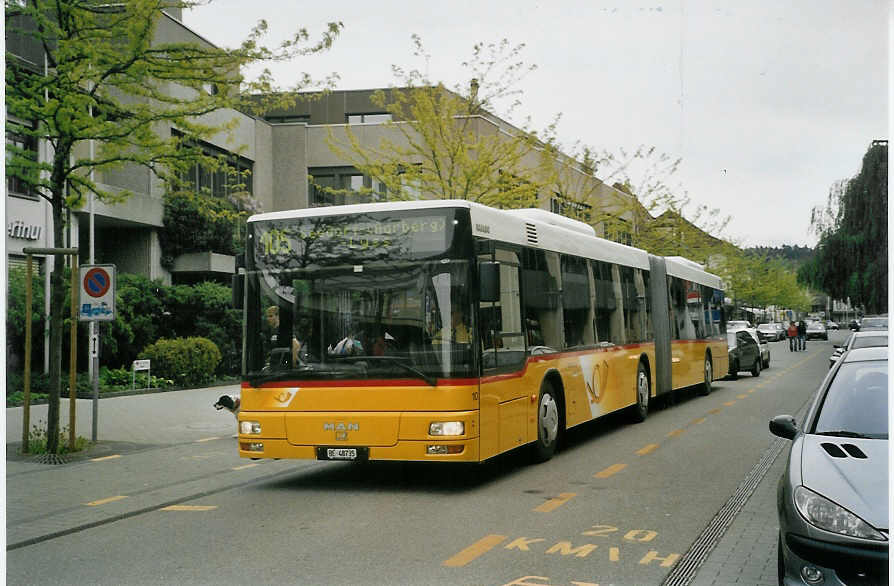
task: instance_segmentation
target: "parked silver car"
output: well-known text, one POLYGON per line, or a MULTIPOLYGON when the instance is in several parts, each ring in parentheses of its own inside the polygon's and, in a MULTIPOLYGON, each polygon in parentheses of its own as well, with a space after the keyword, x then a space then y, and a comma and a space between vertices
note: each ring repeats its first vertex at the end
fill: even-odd
POLYGON ((762 333, 770 341, 778 341, 783 340, 787 337, 786 332, 781 323, 776 322, 772 323, 768 323, 757 325, 757 331, 762 333))
POLYGON ((828 340, 828 334, 824 323, 820 321, 811 321, 807 322, 806 333, 806 337, 808 340, 813 339, 819 339, 828 340))
POLYGON ((770 422, 770 432, 792 441, 787 467, 780 480, 777 496, 779 522, 778 559, 779 583, 787 586, 888 584, 889 509, 888 478, 888 373, 887 348, 863 348, 846 352, 824 381, 800 427, 790 415, 775 416, 770 422))
POLYGON ((852 349, 870 347, 884 347, 888 346, 888 331, 867 331, 865 332, 853 332, 847 339, 843 345, 834 345, 835 349, 830 357, 830 369, 839 360, 841 355, 845 352, 852 349))

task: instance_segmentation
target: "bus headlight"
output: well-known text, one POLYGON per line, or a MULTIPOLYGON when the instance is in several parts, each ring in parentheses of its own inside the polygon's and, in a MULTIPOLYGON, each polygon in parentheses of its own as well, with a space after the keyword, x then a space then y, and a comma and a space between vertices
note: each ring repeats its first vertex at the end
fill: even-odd
POLYGON ((240 421, 240 433, 244 435, 257 434, 261 434, 261 426, 260 422, 256 421, 240 421))
POLYGON ((430 422, 429 435, 436 436, 460 436, 464 435, 464 422, 460 421, 451 421, 447 422, 430 422))

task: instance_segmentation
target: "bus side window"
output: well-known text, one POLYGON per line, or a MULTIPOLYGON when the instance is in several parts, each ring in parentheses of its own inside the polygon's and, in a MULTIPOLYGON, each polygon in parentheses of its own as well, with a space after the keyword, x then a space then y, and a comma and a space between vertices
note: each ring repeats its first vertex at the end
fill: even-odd
POLYGON ((562 272, 562 304, 565 347, 574 347, 594 343, 592 328, 587 325, 592 323, 592 317, 590 311, 590 280, 587 260, 563 254, 561 258, 562 272))
MULTIPOLYGON (((525 345, 522 322, 518 255, 513 251, 497 248, 494 253, 494 259, 500 263, 500 300, 496 302, 481 302, 479 309, 479 331, 482 342, 483 358, 483 365, 485 369, 508 367, 516 368, 522 364, 525 356, 525 345)), ((491 260, 481 255, 478 260, 491 260)))
POLYGON ((563 325, 561 299, 559 254, 553 252, 531 249, 524 249, 523 254, 522 281, 524 296, 524 314, 525 322, 529 329, 528 352, 555 352, 563 347, 563 325))
POLYGON ((591 261, 596 279, 596 311, 597 333, 600 342, 609 342, 615 344, 623 344, 627 342, 624 329, 624 303, 619 266, 600 261, 591 261))

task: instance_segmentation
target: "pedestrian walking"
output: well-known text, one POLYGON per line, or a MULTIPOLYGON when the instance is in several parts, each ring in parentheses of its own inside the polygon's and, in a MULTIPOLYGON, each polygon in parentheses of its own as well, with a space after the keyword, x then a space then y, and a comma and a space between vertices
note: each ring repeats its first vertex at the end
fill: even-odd
POLYGON ((796 351, 797 347, 798 339, 797 341, 798 333, 798 329, 794 321, 790 321, 790 324, 787 330, 787 335, 791 352, 796 351))
POLYGON ((799 350, 806 350, 806 324, 804 320, 800 320, 797 326, 798 338, 799 346, 799 350))

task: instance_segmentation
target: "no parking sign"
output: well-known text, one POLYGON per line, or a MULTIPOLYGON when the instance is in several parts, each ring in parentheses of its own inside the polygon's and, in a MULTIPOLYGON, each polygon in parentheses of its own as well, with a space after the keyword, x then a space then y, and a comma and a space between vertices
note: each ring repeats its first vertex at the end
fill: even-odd
POLYGON ((107 264, 105 265, 83 265, 79 267, 80 285, 79 308, 79 321, 112 321, 115 316, 115 285, 116 269, 115 265, 107 264))

